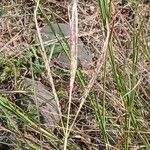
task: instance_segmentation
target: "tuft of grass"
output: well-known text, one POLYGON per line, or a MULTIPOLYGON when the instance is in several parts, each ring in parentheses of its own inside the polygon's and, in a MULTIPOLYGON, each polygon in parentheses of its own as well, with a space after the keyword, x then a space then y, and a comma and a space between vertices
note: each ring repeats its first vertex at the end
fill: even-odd
MULTIPOLYGON (((103 141, 105 149, 109 150, 110 149, 150 149, 149 138, 149 131, 148 114, 150 110, 149 101, 149 81, 148 77, 149 73, 148 69, 150 61, 150 52, 148 35, 147 22, 145 15, 139 17, 139 11, 142 4, 140 1, 130 1, 124 6, 115 5, 112 1, 102 0, 98 0, 99 13, 101 18, 97 22, 97 24, 101 24, 101 27, 104 32, 103 36, 105 40, 103 46, 98 54, 97 66, 92 70, 92 77, 88 80, 83 72, 72 63, 72 76, 62 70, 58 70, 57 74, 60 78, 65 76, 67 80, 72 77, 70 88, 69 107, 64 105, 64 109, 68 110, 68 114, 62 114, 60 109, 60 113, 61 122, 58 128, 60 129, 61 135, 54 134, 41 126, 39 121, 40 115, 38 103, 35 110, 33 109, 24 110, 17 105, 15 100, 11 97, 19 97, 20 101, 23 102, 27 101, 25 97, 20 95, 25 93, 28 94, 28 91, 21 91, 18 82, 20 82, 21 78, 27 75, 33 78, 38 78, 42 80, 43 76, 47 75, 54 94, 58 104, 59 105, 61 99, 65 98, 65 93, 67 89, 67 84, 63 90, 57 89, 55 84, 56 82, 49 64, 53 56, 63 50, 70 61, 74 63, 74 55, 70 56, 70 46, 63 34, 59 36, 55 32, 52 25, 52 22, 58 23, 57 22, 54 16, 59 16, 50 9, 49 7, 53 20, 50 20, 44 8, 44 4, 38 0, 35 1, 36 7, 34 17, 36 24, 36 28, 38 32, 39 44, 31 44, 27 46, 22 58, 16 57, 16 56, 9 58, 0 57, 0 81, 2 88, 6 84, 11 84, 9 88, 0 90, 0 114, 2 121, 1 130, 13 135, 14 148, 21 149, 25 148, 38 150, 41 149, 50 149, 50 147, 57 149, 81 149, 81 144, 76 142, 76 137, 84 145, 86 145, 86 149, 97 149, 100 144, 94 143, 90 131, 86 130, 95 130, 95 125, 99 136, 103 137, 100 139, 95 133, 94 135, 97 141, 103 141), (56 40, 60 43, 61 47, 52 47, 50 54, 48 47, 53 43, 44 43, 41 38, 37 18, 39 14, 54 33, 56 40), (133 20, 127 17, 127 11, 124 16, 121 11, 128 6, 131 8, 133 15, 133 20), (78 97, 75 103, 72 95, 74 94, 73 87, 76 88, 76 84, 82 94, 76 95, 78 97), (122 39, 122 33, 127 32, 127 36, 123 36, 125 39, 125 43, 122 39), (110 11, 113 6, 116 10, 115 15, 110 11), (82 117, 87 119, 82 121, 77 119, 82 117), (116 30, 119 25, 120 32, 116 30), (121 6, 121 10, 117 9, 121 6), (113 136, 113 132, 115 132, 115 136, 113 136), (88 120, 89 115, 91 118, 88 120), (120 20, 122 21, 120 26, 120 20), (84 131, 78 131, 82 129, 84 131), (97 81, 98 78, 100 82, 97 81)), ((16 34, 0 51, 0 52, 4 51, 6 47, 17 39, 19 34, 16 34)), ((0 9, 0 16, 5 17, 5 15, 9 10, 0 9)), ((12 10, 16 5, 12 5, 12 10)), ((83 8, 79 7, 77 8, 81 10, 83 8)), ((73 46, 77 46, 75 43, 73 46)))

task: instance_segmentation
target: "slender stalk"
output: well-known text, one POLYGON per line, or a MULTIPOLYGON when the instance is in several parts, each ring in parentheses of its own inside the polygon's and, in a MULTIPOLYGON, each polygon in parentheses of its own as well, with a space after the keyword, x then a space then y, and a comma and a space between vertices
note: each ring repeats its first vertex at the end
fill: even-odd
POLYGON ((68 112, 67 117, 66 130, 65 135, 64 146, 64 150, 68 149, 67 148, 67 142, 69 135, 69 126, 70 114, 72 99, 72 94, 75 80, 77 67, 77 58, 78 50, 77 52, 78 45, 77 47, 78 37, 78 22, 77 5, 77 0, 75 0, 73 1, 72 12, 72 17, 70 21, 71 33, 71 68, 70 83, 69 100, 68 112))
POLYGON ((64 131, 64 127, 62 117, 61 108, 59 102, 59 101, 55 87, 53 79, 51 72, 51 70, 49 66, 49 62, 47 56, 44 46, 43 42, 39 28, 37 20, 37 13, 39 6, 39 0, 37 2, 37 3, 34 13, 34 17, 37 31, 39 40, 40 42, 41 47, 40 51, 44 62, 45 64, 45 66, 47 73, 50 84, 52 88, 53 93, 56 101, 59 113, 60 121, 61 119, 61 124, 63 128, 63 132, 64 131))

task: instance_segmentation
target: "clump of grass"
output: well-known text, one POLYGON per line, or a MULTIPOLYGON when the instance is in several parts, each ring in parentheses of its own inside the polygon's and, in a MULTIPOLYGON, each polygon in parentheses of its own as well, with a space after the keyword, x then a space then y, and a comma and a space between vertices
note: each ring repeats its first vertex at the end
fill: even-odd
MULTIPOLYGON (((130 148, 130 144, 131 133, 130 135, 131 128, 134 129, 137 134, 145 146, 149 149, 149 144, 147 136, 148 135, 142 134, 137 130, 141 130, 139 129, 139 125, 136 116, 136 105, 134 104, 138 103, 137 94, 138 94, 136 90, 138 86, 139 82, 138 77, 138 71, 139 53, 140 55, 139 46, 139 37, 143 28, 143 22, 141 19, 141 24, 139 24, 139 28, 136 27, 135 23, 133 23, 132 32, 132 43, 131 47, 132 53, 131 65, 128 71, 129 75, 129 77, 125 72, 122 74, 126 74, 126 75, 122 75, 120 68, 118 70, 116 63, 116 57, 114 53, 113 35, 111 39, 110 37, 109 46, 109 52, 108 57, 109 55, 110 63, 112 68, 112 72, 114 76, 115 81, 117 85, 118 92, 120 93, 121 99, 123 99, 124 105, 125 110, 126 108, 126 112, 124 124, 124 149, 126 149, 126 150, 130 148), (123 76, 126 76, 127 78, 128 79, 123 78, 123 76)), ((105 7, 109 5, 108 4, 105 0, 105 2, 100 1, 100 4, 99 2, 102 17, 104 28, 108 22, 109 18, 107 17, 112 15, 107 13, 109 9, 105 7)), ((137 10, 139 6, 139 4, 137 1, 135 4, 134 11, 135 15, 137 15, 137 10)), ((132 21, 135 22, 135 20, 132 21)), ((105 124, 104 121, 103 124, 105 124)))
MULTIPOLYGON (((63 115, 65 119, 63 121, 61 111, 60 109, 60 118, 62 119, 59 127, 62 132, 60 136, 48 131, 40 125, 40 122, 35 119, 34 113, 24 111, 13 102, 12 102, 8 96, 4 94, 0 98, 0 109, 3 122, 5 122, 5 127, 0 128, 4 131, 11 133, 16 137, 15 141, 17 141, 13 146, 21 149, 25 147, 28 149, 49 149, 49 147, 53 147, 55 149, 68 149, 81 149, 79 144, 75 144, 72 137, 76 137, 89 148, 98 149, 92 142, 92 138, 88 132, 84 131, 79 131, 78 125, 82 126, 80 120, 77 119, 81 117, 80 113, 86 114, 86 117, 91 115, 97 127, 99 134, 102 137, 105 149, 123 149, 127 150, 137 148, 150 149, 149 138, 148 116, 149 106, 148 102, 149 98, 149 94, 148 90, 149 82, 147 82, 148 70, 150 55, 146 24, 147 24, 144 14, 142 19, 139 17, 138 12, 142 3, 139 1, 132 1, 132 3, 128 3, 132 9, 134 14, 134 20, 127 20, 116 7, 116 13, 115 15, 111 13, 111 8, 115 7, 114 1, 99 0, 99 10, 101 19, 97 20, 102 24, 103 31, 104 43, 97 62, 93 75, 89 81, 85 77, 81 70, 75 67, 72 71, 72 82, 70 92, 68 116, 64 113, 63 115), (73 83, 79 84, 81 95, 80 101, 73 106, 73 83), (127 33, 128 37, 122 37, 128 40, 128 44, 122 40, 120 33, 116 31, 117 26, 127 33), (88 113, 84 112, 84 107, 91 108, 88 113), (116 18, 123 20, 121 27, 119 26, 120 22, 116 18), (23 129, 19 127, 19 123, 23 126, 28 129, 23 129), (48 146, 42 143, 44 141, 48 142, 48 146), (136 18, 140 18, 139 22, 137 22, 136 18), (129 48, 129 54, 125 54, 129 48), (73 108, 75 114, 71 114, 73 108), (113 131, 115 131, 115 136, 112 135, 113 131), (97 77, 100 81, 100 83, 97 82, 97 77), (34 134, 40 137, 36 138, 34 134), (112 130, 108 126, 112 126, 112 130), (65 138, 65 146, 63 142, 65 138), (30 133, 30 136, 25 135, 30 133), (27 133, 22 135, 23 132, 27 133)), ((29 45, 31 52, 25 54, 29 54, 22 59, 8 59, 10 60, 0 59, 0 68, 2 68, 0 72, 0 83, 6 81, 10 78, 18 82, 23 75, 29 70, 31 77, 40 77, 47 72, 50 84, 53 88, 53 92, 59 106, 60 99, 64 97, 64 91, 58 90, 55 87, 55 83, 49 63, 53 54, 47 52, 44 46, 39 31, 38 36, 40 40, 40 44, 38 46, 35 44, 29 45), (16 70, 12 69, 11 62, 16 70), (34 64, 32 61, 34 58, 34 64)), ((37 19, 37 15, 39 14, 44 17, 46 23, 55 33, 47 14, 44 9, 43 5, 36 1, 35 21, 37 30, 39 30, 37 19)), ((71 58, 67 50, 71 50, 69 44, 62 35, 63 41, 56 35, 55 35, 65 53, 70 61, 74 62, 73 55, 71 58)), ((70 75, 63 72, 67 79, 71 78, 70 75)), ((59 53, 62 48, 52 51, 58 53, 59 53)), ((87 125, 90 121, 86 120, 84 125, 87 125)), ((94 128, 92 123, 89 128, 92 129, 94 128)), ((10 91, 13 93, 18 91, 10 91)), ((72 62, 72 67, 75 65, 72 62)), ((20 97, 21 101, 24 99, 20 97)))

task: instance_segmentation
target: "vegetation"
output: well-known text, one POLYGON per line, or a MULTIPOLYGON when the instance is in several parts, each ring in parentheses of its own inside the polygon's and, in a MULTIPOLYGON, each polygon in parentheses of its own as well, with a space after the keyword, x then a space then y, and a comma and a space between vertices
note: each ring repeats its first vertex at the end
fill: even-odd
POLYGON ((126 150, 133 149, 150 149, 150 130, 149 125, 150 107, 149 103, 150 97, 150 78, 149 74, 150 68, 149 16, 150 14, 148 6, 150 5, 149 1, 140 1, 136 0, 130 1, 117 1, 97 0, 93 1, 87 0, 72 1, 72 3, 65 1, 34 1, 30 0, 21 2, 16 0, 10 2, 0 1, 0 28, 1 32, 0 39, 0 118, 1 122, 0 131, 0 149, 14 149, 18 150, 26 149, 41 150, 62 149, 66 150, 79 149, 95 150, 102 149, 110 150, 117 149, 122 149, 126 150), (33 81, 39 81, 49 89, 54 97, 58 108, 58 112, 60 120, 57 126, 52 130, 52 127, 47 127, 41 114, 40 107, 35 91, 32 93, 30 88, 24 87, 23 82, 25 78, 29 78, 33 81), (86 69, 77 62, 77 43, 79 38, 84 44, 85 48, 91 51, 92 55, 93 61, 90 67, 86 69), (61 30, 62 34, 58 35, 53 26, 54 22, 59 28, 59 23, 65 23, 70 25, 71 29, 71 33, 70 37, 66 37, 61 30), (54 39, 50 39, 47 43, 44 41, 40 29, 44 26, 48 26, 49 30, 53 32, 54 39), (70 68, 66 69, 63 65, 59 65, 57 57, 63 52, 71 63, 70 68), (30 97, 31 93, 35 96, 36 102, 33 102, 30 97), (54 45, 59 42, 59 46, 54 45))

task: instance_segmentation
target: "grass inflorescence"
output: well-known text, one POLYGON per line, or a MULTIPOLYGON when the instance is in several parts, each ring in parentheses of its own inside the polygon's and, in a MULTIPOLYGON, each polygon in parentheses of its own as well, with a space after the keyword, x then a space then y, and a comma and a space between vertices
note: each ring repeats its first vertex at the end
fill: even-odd
POLYGON ((1 21, 0 58, 0 115, 1 124, 0 131, 1 135, 0 140, 0 149, 31 149, 40 150, 44 149, 48 150, 53 149, 80 149, 94 150, 99 149, 122 149, 126 150, 133 149, 150 149, 150 142, 149 115, 150 107, 149 102, 150 94, 149 85, 150 79, 149 75, 150 65, 149 18, 148 2, 135 1, 123 1, 121 2, 102 0, 93 1, 95 2, 75 0, 70 3, 68 1, 58 2, 57 0, 52 2, 36 0, 25 2, 0 2, 1 7, 0 12, 1 21), (47 87, 54 97, 58 110, 58 115, 60 121, 54 129, 45 124, 44 117, 42 116, 41 107, 46 107, 46 104, 40 105, 35 90, 31 93, 29 89, 23 86, 23 82, 25 78, 30 78, 33 82, 36 81, 40 82, 47 87), (93 62, 90 67, 85 69, 84 66, 80 66, 77 55, 79 39, 83 41, 85 47, 90 50, 93 55, 93 62), (54 38, 46 42, 42 39, 41 28, 44 26, 48 26, 49 30, 53 32, 54 38), (63 52, 70 63, 70 68, 65 68, 57 62, 57 58, 63 52), (70 25, 70 34, 67 38, 61 30, 59 23, 66 23, 70 25), (57 25, 61 33, 59 36, 54 28, 53 24, 57 25), (31 100, 30 94, 34 95, 34 100, 31 100), (59 46, 55 46, 56 42, 59 46))

